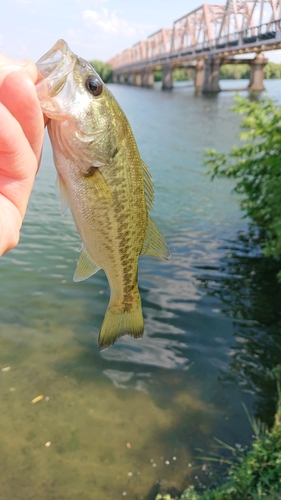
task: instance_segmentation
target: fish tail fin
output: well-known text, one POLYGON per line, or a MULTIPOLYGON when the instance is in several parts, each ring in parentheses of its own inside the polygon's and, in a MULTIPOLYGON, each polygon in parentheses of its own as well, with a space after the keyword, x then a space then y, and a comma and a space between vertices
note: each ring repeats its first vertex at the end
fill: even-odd
POLYGON ((135 338, 141 338, 144 330, 144 324, 140 297, 136 306, 134 305, 132 309, 128 311, 117 309, 111 306, 108 307, 100 330, 98 343, 101 350, 106 348, 115 343, 118 338, 126 334, 135 338))

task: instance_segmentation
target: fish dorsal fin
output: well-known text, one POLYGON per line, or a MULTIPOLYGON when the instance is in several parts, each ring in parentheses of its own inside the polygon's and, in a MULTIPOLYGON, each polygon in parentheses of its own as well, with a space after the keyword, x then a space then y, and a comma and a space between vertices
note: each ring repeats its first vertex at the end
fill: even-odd
POLYGON ((56 196, 60 203, 60 207, 61 213, 62 216, 66 215, 67 212, 69 208, 69 204, 65 185, 61 176, 57 175, 56 184, 56 196))
POLYGON ((76 282, 82 281, 88 278, 94 274, 99 271, 100 267, 94 262, 88 253, 83 245, 82 244, 81 254, 77 263, 77 266, 74 275, 73 280, 76 282))
POLYGON ((150 172, 149 171, 147 166, 143 161, 142 163, 142 167, 144 184, 145 200, 146 198, 147 211, 149 212, 152 208, 154 200, 154 194, 153 185, 150 172))
POLYGON ((148 221, 146 233, 144 242, 141 253, 161 258, 170 259, 170 253, 163 236, 153 220, 149 215, 148 217, 148 221))

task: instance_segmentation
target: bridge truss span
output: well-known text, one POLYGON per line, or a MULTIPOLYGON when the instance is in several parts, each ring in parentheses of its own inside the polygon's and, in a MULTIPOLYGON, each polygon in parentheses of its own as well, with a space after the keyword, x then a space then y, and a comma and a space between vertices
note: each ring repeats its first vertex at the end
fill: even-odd
MULTIPOLYGON (((205 4, 175 21, 172 28, 163 28, 137 44, 111 59, 114 77, 131 73, 136 74, 150 72, 160 65, 163 70, 163 88, 171 88, 172 84, 171 76, 167 76, 170 70, 176 67, 190 66, 198 67, 202 75, 202 63, 215 67, 215 73, 224 59, 230 57, 234 58, 243 54, 256 53, 261 63, 260 53, 269 50, 281 49, 281 0, 227 0, 225 4, 205 4)), ((204 86, 208 87, 205 71, 204 76, 204 86)), ((218 84, 209 85, 211 92, 218 84)), ((142 81, 140 76, 137 81, 142 81)))

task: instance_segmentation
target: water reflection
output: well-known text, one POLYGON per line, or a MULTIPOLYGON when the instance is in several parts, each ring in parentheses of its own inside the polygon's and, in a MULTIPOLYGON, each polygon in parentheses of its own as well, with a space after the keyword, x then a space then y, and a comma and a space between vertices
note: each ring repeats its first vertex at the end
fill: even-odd
POLYGON ((248 235, 240 234, 236 241, 228 241, 225 247, 226 255, 220 261, 219 268, 215 267, 213 271, 207 269, 204 277, 199 278, 209 295, 219 298, 223 305, 223 312, 233 320, 235 343, 232 347, 230 354, 231 358, 230 373, 223 371, 222 377, 223 381, 238 383, 244 392, 249 392, 255 395, 254 409, 257 417, 270 426, 272 425, 277 403, 277 389, 273 371, 281 363, 281 284, 277 282, 276 275, 280 267, 274 259, 263 258, 259 250, 248 235))

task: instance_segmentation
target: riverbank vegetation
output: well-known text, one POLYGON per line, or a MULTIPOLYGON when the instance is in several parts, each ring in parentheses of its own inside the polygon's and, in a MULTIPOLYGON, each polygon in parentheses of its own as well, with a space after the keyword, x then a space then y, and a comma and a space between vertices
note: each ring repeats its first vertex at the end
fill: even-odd
MULTIPOLYGON (((206 163, 209 167, 209 173, 212 179, 217 177, 234 179, 236 183, 233 191, 241 196, 240 205, 252 222, 252 226, 258 230, 257 242, 260 246, 265 257, 272 257, 280 262, 281 269, 281 163, 281 107, 267 97, 263 97, 259 102, 237 96, 234 111, 243 115, 242 124, 244 131, 240 135, 240 139, 245 143, 234 147, 226 154, 211 150, 207 151, 207 159, 206 163)), ((277 275, 281 281, 281 270, 277 275)))

